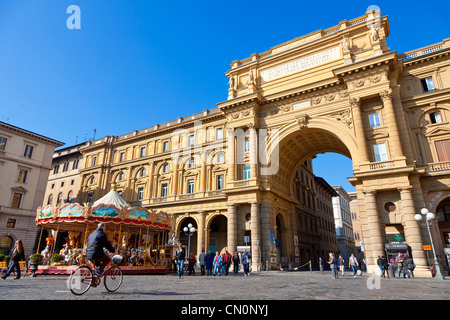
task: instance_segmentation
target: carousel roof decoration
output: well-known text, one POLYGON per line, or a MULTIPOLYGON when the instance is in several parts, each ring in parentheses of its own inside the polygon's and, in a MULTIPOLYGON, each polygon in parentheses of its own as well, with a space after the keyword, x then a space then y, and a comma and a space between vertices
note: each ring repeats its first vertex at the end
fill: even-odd
POLYGON ((132 207, 121 197, 117 191, 113 189, 108 194, 96 201, 91 205, 84 202, 84 207, 78 203, 67 203, 60 206, 47 205, 37 209, 36 224, 39 226, 58 226, 62 229, 72 229, 73 224, 97 223, 101 222, 140 227, 148 227, 152 229, 167 230, 171 230, 172 223, 172 219, 166 212, 134 206, 132 207))

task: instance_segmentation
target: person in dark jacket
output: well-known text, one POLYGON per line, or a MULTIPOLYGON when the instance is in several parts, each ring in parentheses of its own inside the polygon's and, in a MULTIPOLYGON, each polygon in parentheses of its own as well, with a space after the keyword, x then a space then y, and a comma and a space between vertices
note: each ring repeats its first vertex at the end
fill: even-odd
MULTIPOLYGON (((2 277, 2 279, 6 279, 10 274, 15 267, 16 269, 16 276, 14 279, 18 280, 21 276, 21 272, 20 268, 19 261, 25 261, 25 254, 22 241, 21 240, 17 240, 13 249, 10 260, 11 262, 9 267, 7 271, 2 277)), ((28 270, 28 265, 27 267, 27 272, 28 270)))
POLYGON ((109 252, 114 253, 115 249, 108 240, 107 236, 105 232, 107 226, 103 223, 99 223, 96 230, 90 234, 87 242, 86 257, 89 260, 93 261, 96 267, 98 263, 98 267, 92 272, 98 276, 101 276, 104 268, 112 259, 106 254, 104 252, 103 248, 106 248, 109 252))
POLYGON ((240 259, 238 252, 236 252, 232 259, 233 264, 234 268, 234 274, 237 274, 239 269, 240 259))

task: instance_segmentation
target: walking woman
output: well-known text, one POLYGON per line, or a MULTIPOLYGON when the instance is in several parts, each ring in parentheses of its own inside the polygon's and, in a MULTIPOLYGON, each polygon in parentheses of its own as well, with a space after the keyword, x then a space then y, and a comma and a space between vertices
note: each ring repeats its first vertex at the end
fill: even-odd
MULTIPOLYGON (((2 277, 2 279, 6 279, 10 274, 15 267, 16 269, 16 277, 13 279, 20 279, 21 275, 20 264, 19 266, 19 261, 25 261, 25 254, 22 241, 18 239, 15 243, 14 249, 13 249, 10 260, 11 262, 9 267, 7 271, 2 277)), ((27 272, 28 270, 28 265, 27 267, 27 272)))

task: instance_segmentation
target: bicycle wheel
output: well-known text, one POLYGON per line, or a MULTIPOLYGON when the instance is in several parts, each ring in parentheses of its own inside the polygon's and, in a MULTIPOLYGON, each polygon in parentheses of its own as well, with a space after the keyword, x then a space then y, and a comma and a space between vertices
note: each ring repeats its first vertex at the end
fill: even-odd
POLYGON ((116 266, 112 266, 112 267, 105 271, 104 278, 104 283, 105 287, 109 292, 113 292, 117 290, 120 286, 122 282, 123 278, 122 270, 118 267, 116 266))
POLYGON ((71 292, 76 295, 81 295, 85 293, 91 286, 93 280, 93 276, 90 268, 86 266, 81 266, 75 270, 71 275, 68 280, 67 284, 71 292))

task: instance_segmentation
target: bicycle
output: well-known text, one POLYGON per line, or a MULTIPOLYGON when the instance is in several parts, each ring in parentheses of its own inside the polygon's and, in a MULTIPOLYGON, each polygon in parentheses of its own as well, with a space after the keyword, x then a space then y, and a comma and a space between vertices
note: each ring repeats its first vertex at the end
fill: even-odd
POLYGON ((121 286, 123 279, 123 275, 122 271, 118 266, 123 258, 118 255, 112 257, 111 261, 105 268, 100 276, 93 273, 92 267, 87 265, 83 265, 79 267, 73 271, 68 279, 67 285, 72 293, 76 295, 81 295, 87 292, 91 286, 96 287, 101 284, 102 277, 103 279, 104 285, 107 291, 111 292, 115 292, 121 286))

